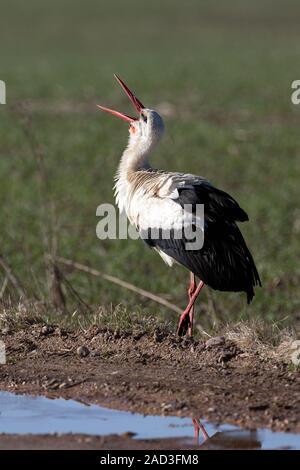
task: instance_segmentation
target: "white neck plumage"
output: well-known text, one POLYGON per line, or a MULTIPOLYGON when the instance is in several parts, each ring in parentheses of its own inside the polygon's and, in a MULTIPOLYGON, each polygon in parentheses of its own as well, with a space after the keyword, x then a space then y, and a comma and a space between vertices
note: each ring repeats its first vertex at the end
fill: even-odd
POLYGON ((123 178, 127 179, 129 175, 136 171, 143 169, 147 169, 151 168, 149 161, 149 157, 152 150, 155 144, 151 139, 135 138, 135 135, 130 134, 128 145, 122 155, 116 177, 117 180, 123 178))
POLYGON ((151 166, 148 159, 152 150, 156 143, 149 139, 136 138, 134 135, 130 134, 129 140, 127 148, 123 152, 115 178, 116 183, 115 186, 115 192, 116 202, 121 213, 124 209, 127 213, 128 196, 130 189, 130 182, 138 170, 147 170, 151 168, 151 166))

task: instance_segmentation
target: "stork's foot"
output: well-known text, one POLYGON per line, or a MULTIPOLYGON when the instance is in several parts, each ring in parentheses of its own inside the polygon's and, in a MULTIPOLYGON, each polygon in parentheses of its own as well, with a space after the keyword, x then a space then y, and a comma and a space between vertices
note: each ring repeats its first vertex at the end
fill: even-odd
POLYGON ((193 327, 194 305, 195 301, 204 285, 204 284, 201 280, 197 287, 195 280, 195 276, 191 272, 191 281, 190 286, 188 291, 189 299, 189 304, 183 312, 180 317, 177 329, 177 335, 182 336, 187 333, 191 337, 193 333, 193 327))
POLYGON ((192 336, 192 326, 190 320, 190 312, 187 308, 181 315, 179 320, 177 330, 177 335, 179 336, 184 336, 187 332, 189 336, 192 336))

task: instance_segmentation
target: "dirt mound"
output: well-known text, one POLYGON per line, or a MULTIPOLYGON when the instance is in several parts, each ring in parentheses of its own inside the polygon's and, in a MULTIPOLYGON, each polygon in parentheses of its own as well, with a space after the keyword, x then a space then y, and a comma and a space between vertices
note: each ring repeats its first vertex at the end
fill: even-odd
POLYGON ((300 432, 300 371, 283 361, 243 349, 234 341, 222 336, 204 342, 191 339, 181 339, 157 329, 153 332, 123 333, 93 326, 85 332, 64 330, 60 327, 35 323, 17 331, 6 331, 0 336, 6 347, 7 364, 0 366, 0 388, 4 390, 65 397, 116 408, 152 414, 163 414, 204 417, 214 422, 228 422, 252 428, 259 427, 268 427, 278 430, 300 432))

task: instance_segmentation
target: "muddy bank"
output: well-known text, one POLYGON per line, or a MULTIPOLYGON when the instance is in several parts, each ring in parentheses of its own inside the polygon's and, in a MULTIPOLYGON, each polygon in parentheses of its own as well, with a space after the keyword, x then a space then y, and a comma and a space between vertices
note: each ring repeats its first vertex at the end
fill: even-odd
POLYGON ((233 342, 219 338, 208 343, 177 338, 159 331, 152 333, 123 334, 93 327, 86 332, 78 331, 65 331, 57 327, 33 324, 20 331, 7 331, 0 336, 6 347, 7 363, 0 366, 0 389, 10 391, 76 399, 88 403, 95 403, 110 407, 150 414, 163 414, 204 417, 213 422, 226 422, 250 428, 267 427, 277 430, 300 432, 300 372, 286 363, 244 351, 233 342))
POLYGON ((194 445, 191 439, 179 439, 175 438, 165 439, 137 440, 130 436, 120 436, 116 435, 104 436, 92 436, 67 434, 63 435, 14 435, 0 434, 0 450, 92 450, 148 450, 187 450, 200 448, 194 445))

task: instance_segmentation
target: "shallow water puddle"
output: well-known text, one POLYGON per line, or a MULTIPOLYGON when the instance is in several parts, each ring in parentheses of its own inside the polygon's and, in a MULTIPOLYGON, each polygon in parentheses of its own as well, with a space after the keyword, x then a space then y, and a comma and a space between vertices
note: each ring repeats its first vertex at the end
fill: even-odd
MULTIPOLYGON (((73 400, 57 399, 51 399, 44 397, 34 397, 26 395, 17 395, 7 392, 0 392, 0 433, 13 434, 38 434, 65 433, 99 435, 120 434, 128 432, 135 433, 135 438, 140 439, 180 437, 194 437, 194 429, 191 418, 166 417, 154 416, 144 416, 140 414, 113 410, 95 405, 88 406, 73 400)), ((261 429, 253 431, 248 431, 226 424, 218 426, 201 420, 209 437, 205 442, 201 434, 200 443, 206 448, 223 448, 292 449, 300 449, 300 435, 288 433, 275 433, 269 430, 261 429)))

